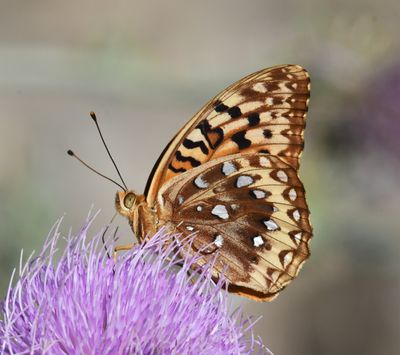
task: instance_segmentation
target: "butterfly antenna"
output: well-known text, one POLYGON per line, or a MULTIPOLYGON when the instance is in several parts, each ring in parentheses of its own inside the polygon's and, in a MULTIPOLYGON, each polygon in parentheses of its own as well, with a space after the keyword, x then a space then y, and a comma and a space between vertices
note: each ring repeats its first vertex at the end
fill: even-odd
POLYGON ((68 150, 67 153, 69 155, 75 158, 81 163, 89 169, 98 175, 110 181, 119 187, 126 192, 127 190, 127 188, 123 186, 114 180, 110 178, 99 172, 90 166, 75 154, 72 150, 68 150))
POLYGON ((118 174, 122 182, 122 183, 125 187, 124 191, 128 190, 127 186, 124 181, 120 172, 111 154, 105 141, 99 126, 95 112, 91 111, 90 114, 90 115, 94 122, 99 133, 100 137, 107 152, 118 174))

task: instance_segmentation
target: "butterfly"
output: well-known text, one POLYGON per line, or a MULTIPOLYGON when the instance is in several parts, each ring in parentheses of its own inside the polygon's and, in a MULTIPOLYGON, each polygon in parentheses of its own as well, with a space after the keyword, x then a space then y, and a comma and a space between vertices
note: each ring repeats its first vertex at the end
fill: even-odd
POLYGON ((177 133, 164 150, 152 170, 143 195, 127 190, 117 192, 115 202, 117 211, 128 219, 134 233, 141 243, 163 225, 177 232, 183 237, 196 233, 192 245, 180 252, 187 256, 202 253, 201 263, 206 263, 217 252, 217 259, 213 267, 213 275, 217 280, 223 271, 229 282, 228 291, 260 301, 270 301, 297 276, 301 267, 310 254, 309 243, 312 233, 304 187, 298 176, 299 160, 304 144, 304 130, 310 90, 310 80, 307 71, 297 65, 282 65, 259 71, 245 77, 227 88, 211 100, 177 133))
MULTIPOLYGON (((222 273, 229 283, 227 291, 260 301, 271 301, 298 275, 301 267, 310 254, 309 243, 312 233, 304 187, 298 176, 299 159, 304 147, 304 130, 310 92, 310 80, 307 71, 297 65, 282 65, 259 71, 245 77, 227 88, 212 99, 176 134, 159 157, 148 179, 144 193, 140 195, 128 189, 105 143, 94 113, 91 114, 106 148, 124 186, 96 171, 76 156, 87 167, 121 187, 122 191, 117 192, 115 202, 116 211, 127 218, 139 242, 143 243, 161 227, 177 233, 175 238, 185 239, 192 234, 194 239, 179 250, 182 256, 201 255, 197 263, 200 267, 213 259, 212 277, 217 280, 222 273)), ((127 250, 130 246, 118 246, 116 250, 127 250)), ((70 149, 67 154, 74 155, 70 149)))

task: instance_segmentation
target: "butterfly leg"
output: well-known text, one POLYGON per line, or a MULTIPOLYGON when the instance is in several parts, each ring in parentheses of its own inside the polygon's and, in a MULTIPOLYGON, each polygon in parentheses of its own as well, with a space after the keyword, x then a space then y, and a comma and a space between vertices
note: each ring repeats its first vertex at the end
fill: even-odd
POLYGON ((137 245, 136 243, 130 243, 132 244, 120 245, 115 247, 113 253, 114 261, 116 264, 117 260, 117 253, 120 251, 126 251, 131 249, 137 245))

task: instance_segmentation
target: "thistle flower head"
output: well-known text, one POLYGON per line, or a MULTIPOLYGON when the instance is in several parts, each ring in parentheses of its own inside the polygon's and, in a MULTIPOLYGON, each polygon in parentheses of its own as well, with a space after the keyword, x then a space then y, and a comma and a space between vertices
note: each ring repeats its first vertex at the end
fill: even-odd
POLYGON ((101 248, 101 234, 88 241, 86 235, 90 223, 89 221, 76 237, 69 236, 64 250, 58 260, 57 248, 60 243, 59 222, 52 230, 40 254, 35 258, 31 257, 20 267, 18 280, 14 286, 9 288, 7 295, 1 305, 0 330, 0 352, 7 354, 211 354, 244 354, 257 352, 264 353, 269 352, 253 335, 251 329, 253 322, 249 319, 244 319, 240 310, 232 313, 223 286, 223 277, 216 285, 212 283, 209 264, 195 278, 188 276, 188 271, 196 261, 196 257, 185 260, 173 253, 177 245, 173 241, 165 251, 161 246, 173 237, 161 229, 148 243, 136 247, 124 254, 119 256, 115 264, 101 248))

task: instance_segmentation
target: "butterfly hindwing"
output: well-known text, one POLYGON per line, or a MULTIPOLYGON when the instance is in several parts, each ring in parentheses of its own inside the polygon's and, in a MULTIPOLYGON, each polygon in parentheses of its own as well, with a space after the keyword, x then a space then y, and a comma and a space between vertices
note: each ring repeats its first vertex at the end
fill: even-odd
POLYGON ((158 191, 164 183, 178 175, 184 173, 209 161, 222 157, 238 153, 244 154, 262 152, 278 156, 295 169, 298 169, 298 160, 303 148, 303 134, 309 95, 309 76, 304 69, 296 65, 284 65, 262 70, 246 77, 229 87, 207 103, 182 129, 169 144, 161 156, 148 180, 145 193, 147 202, 151 205, 155 202, 158 191))
POLYGON ((172 224, 183 236, 197 231, 192 248, 183 252, 190 255, 201 249, 204 256, 204 263, 218 251, 218 258, 213 271, 216 278, 224 269, 224 265, 228 266, 225 274, 231 284, 230 291, 265 300, 272 298, 296 276, 302 264, 309 256, 308 242, 311 236, 311 227, 308 221, 309 212, 305 199, 303 186, 298 177, 295 169, 278 157, 261 153, 254 154, 237 154, 213 160, 173 178, 161 188, 158 198, 160 220, 167 224, 172 224))

